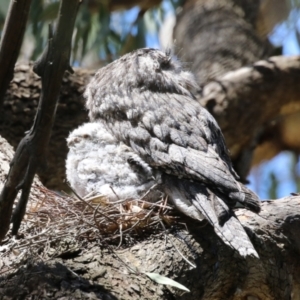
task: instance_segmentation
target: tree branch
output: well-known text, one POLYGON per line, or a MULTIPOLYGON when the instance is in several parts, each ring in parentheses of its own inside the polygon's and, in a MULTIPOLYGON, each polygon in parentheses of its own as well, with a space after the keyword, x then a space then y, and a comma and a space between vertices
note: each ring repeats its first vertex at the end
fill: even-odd
POLYGON ((272 57, 267 60, 260 61, 249 67, 245 67, 235 71, 229 72, 218 80, 212 81, 204 86, 200 101, 217 119, 226 138, 226 142, 231 149, 231 154, 235 157, 239 152, 241 147, 246 143, 253 139, 253 133, 257 131, 280 115, 286 115, 296 110, 300 110, 300 86, 298 83, 300 79, 300 56, 294 56, 286 57, 284 56, 272 57), (236 120, 232 126, 232 120, 236 120))
POLYGON ((57 101, 63 76, 66 69, 70 70, 69 63, 70 51, 72 35, 78 6, 80 1, 67 0, 63 0, 60 7, 56 34, 52 36, 51 30, 49 36, 48 45, 41 58, 35 63, 35 71, 42 77, 42 92, 35 120, 33 126, 20 143, 16 151, 15 156, 11 162, 10 171, 0 196, 0 218, 1 222, 0 231, 0 241, 4 237, 9 227, 13 204, 19 190, 22 190, 21 197, 13 214, 12 220, 13 224, 13 234, 17 233, 22 219, 24 215, 29 194, 32 182, 38 166, 45 164, 45 154, 49 141, 56 110, 57 101))
POLYGON ((1 68, 0 73, 0 111, 4 101, 4 96, 10 82, 13 77, 14 71, 14 67, 18 57, 22 43, 31 2, 31 0, 27 0, 19 1, 11 0, 7 16, 5 22, 0 44, 0 64, 1 68))
POLYGON ((216 118, 223 132, 233 160, 239 161, 239 165, 246 170, 239 173, 247 175, 251 162, 252 155, 251 154, 255 147, 261 142, 268 127, 273 125, 281 119, 293 112, 300 111, 300 57, 296 56, 287 57, 283 56, 272 57, 267 60, 260 61, 249 67, 245 67, 226 74, 218 80, 212 81, 205 85, 201 94, 199 100, 216 118))

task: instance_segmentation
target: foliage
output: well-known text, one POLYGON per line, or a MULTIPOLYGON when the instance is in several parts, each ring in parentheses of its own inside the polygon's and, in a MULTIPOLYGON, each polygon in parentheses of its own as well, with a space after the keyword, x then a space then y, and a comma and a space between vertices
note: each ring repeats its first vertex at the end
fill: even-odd
MULTIPOLYGON (((138 7, 125 11, 109 12, 108 1, 85 0, 82 4, 79 10, 73 38, 73 43, 72 60, 75 65, 92 65, 98 61, 113 61, 119 54, 123 54, 137 48, 145 47, 147 43, 146 39, 148 34, 157 34, 163 19, 170 9, 173 10, 180 4, 181 0, 168 0, 159 6, 149 10, 144 15, 138 7)), ((48 24, 54 21, 58 11, 59 5, 59 0, 32 0, 32 4, 23 47, 28 47, 21 52, 26 53, 26 59, 34 60, 40 55, 45 45, 47 37, 48 24)), ((10 0, 2 0, 0 3, 0 28, 2 31, 10 0)))
MULTIPOLYGON (((164 0, 160 6, 149 9, 145 14, 137 7, 127 10, 122 11, 110 12, 108 7, 109 1, 93 0, 84 0, 78 14, 73 39, 73 44, 72 59, 74 64, 78 66, 93 66, 114 60, 118 56, 131 51, 131 50, 149 45, 147 38, 152 35, 156 41, 160 27, 167 14, 175 12, 176 8, 184 2, 183 0, 164 0)), ((58 11, 59 0, 32 0, 31 9, 22 53, 26 53, 26 60, 35 60, 41 53, 45 45, 47 37, 48 24, 54 21, 58 11)), ((2 30, 10 0, 0 0, 0 29, 2 30)), ((299 12, 295 9, 286 23, 288 27, 296 27, 296 22, 299 12)), ((293 8, 300 7, 300 0, 290 0, 293 8)), ((153 44, 153 40, 149 44, 153 44)))

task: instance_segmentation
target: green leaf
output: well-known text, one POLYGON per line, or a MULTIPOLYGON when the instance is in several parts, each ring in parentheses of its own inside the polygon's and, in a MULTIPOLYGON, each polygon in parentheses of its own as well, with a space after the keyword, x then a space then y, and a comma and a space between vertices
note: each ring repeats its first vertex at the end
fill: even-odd
POLYGON ((171 279, 161 275, 157 273, 150 273, 146 272, 143 274, 145 274, 152 280, 159 284, 170 285, 178 288, 179 289, 189 292, 190 292, 190 290, 186 288, 186 287, 179 283, 171 279))
POLYGON ((44 9, 42 13, 40 14, 39 19, 40 20, 45 22, 46 21, 50 21, 54 20, 57 16, 59 9, 60 2, 53 2, 44 7, 44 9))

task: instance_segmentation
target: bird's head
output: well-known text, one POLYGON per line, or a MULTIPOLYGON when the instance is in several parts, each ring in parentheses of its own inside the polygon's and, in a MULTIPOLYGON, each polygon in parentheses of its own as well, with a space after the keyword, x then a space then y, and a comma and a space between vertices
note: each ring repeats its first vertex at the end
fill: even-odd
MULTIPOLYGON (((142 98, 145 93, 165 93, 183 95, 193 98, 199 89, 193 74, 183 69, 181 63, 171 55, 169 51, 164 52, 156 49, 148 48, 143 48, 132 52, 123 56, 119 59, 100 69, 95 75, 89 84, 86 90, 85 95, 87 99, 87 107, 90 111, 90 115, 91 119, 95 119, 93 112, 97 111, 99 118, 99 113, 110 114, 110 110, 122 106, 122 103, 126 104, 128 110, 129 99, 133 93, 138 93, 142 98)), ((125 109, 120 108, 121 111, 125 109)))

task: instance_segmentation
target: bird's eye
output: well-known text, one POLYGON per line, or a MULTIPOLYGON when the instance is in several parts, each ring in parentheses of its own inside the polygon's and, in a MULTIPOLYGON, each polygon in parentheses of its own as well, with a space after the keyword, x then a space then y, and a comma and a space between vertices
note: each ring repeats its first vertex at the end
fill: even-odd
POLYGON ((171 65, 170 63, 171 59, 169 58, 165 59, 160 62, 160 65, 161 69, 170 69, 171 65))
POLYGON ((127 116, 125 112, 118 110, 115 112, 115 115, 116 119, 122 121, 127 120, 127 116))

